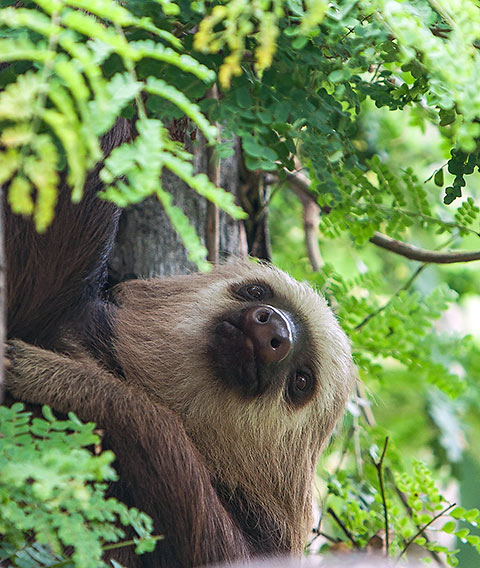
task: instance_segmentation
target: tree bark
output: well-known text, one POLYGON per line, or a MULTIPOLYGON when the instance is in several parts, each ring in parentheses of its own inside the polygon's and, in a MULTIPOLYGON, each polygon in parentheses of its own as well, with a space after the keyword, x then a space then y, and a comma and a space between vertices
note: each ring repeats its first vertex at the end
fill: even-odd
MULTIPOLYGON (((171 225, 159 201, 155 198, 149 198, 141 203, 127 208, 122 214, 115 246, 110 259, 110 280, 112 284, 134 278, 170 275, 194 271, 197 267, 188 260, 186 251, 180 239, 171 225)), ((207 201, 170 172, 166 171, 162 178, 163 188, 172 194, 175 205, 181 208, 196 230, 205 245, 207 241, 208 207, 207 201)), ((218 220, 218 238, 219 260, 223 261, 232 256, 246 256, 248 252, 243 222, 235 220, 220 210, 218 220)), ((234 155, 221 161, 219 169, 219 185, 238 197, 240 185, 240 147, 236 143, 234 155)), ((208 173, 208 152, 204 141, 200 139, 193 148, 195 169, 197 173, 208 173)))

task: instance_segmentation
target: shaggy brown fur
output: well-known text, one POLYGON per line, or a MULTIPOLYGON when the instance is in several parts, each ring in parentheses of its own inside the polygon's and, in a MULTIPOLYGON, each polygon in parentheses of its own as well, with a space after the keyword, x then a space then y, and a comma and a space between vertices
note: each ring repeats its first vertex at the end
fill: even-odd
POLYGON ((25 221, 7 216, 7 240, 10 302, 9 329, 13 353, 6 381, 11 396, 25 402, 47 404, 60 412, 74 411, 84 421, 95 421, 105 432, 105 446, 115 451, 120 481, 114 485, 112 494, 152 515, 156 532, 166 535, 153 553, 139 558, 122 548, 114 556, 127 566, 188 567, 258 555, 301 552, 311 524, 311 488, 316 460, 341 413, 355 377, 349 343, 323 298, 272 266, 244 262, 219 267, 210 273, 124 283, 116 288, 108 302, 102 292, 105 263, 115 231, 117 210, 93 197, 95 183, 90 183, 83 202, 73 206, 62 196, 54 225, 45 236, 37 236, 25 221), (256 320, 253 333, 247 320, 257 308, 275 315, 288 344, 288 353, 280 358, 272 342, 263 350, 258 332, 278 330, 270 323, 260 329, 256 320), (263 297, 257 300, 244 291, 250 285, 263 297))

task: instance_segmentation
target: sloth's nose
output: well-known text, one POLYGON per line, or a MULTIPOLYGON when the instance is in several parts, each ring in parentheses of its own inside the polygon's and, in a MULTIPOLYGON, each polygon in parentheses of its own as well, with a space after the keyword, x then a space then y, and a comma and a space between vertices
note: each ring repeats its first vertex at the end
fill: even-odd
POLYGON ((261 305, 249 309, 244 313, 243 322, 243 332, 252 341, 256 358, 265 363, 274 363, 282 361, 289 353, 293 344, 293 336, 290 323, 287 316, 282 311, 267 305, 261 305))

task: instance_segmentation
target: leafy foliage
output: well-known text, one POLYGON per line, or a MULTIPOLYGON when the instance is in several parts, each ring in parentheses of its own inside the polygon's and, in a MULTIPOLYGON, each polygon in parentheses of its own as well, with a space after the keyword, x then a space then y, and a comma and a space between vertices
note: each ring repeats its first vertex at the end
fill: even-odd
POLYGON ((99 438, 94 432, 94 424, 83 424, 71 413, 69 420, 57 421, 47 406, 43 410, 44 418, 34 418, 18 403, 9 408, 0 407, 0 561, 8 559, 15 565, 23 568, 50 565, 60 562, 66 547, 72 547, 71 565, 87 568, 95 568, 106 565, 101 558, 103 547, 108 543, 117 543, 125 537, 125 531, 120 525, 132 527, 138 535, 136 543, 138 553, 153 549, 155 542, 151 535, 152 523, 147 515, 106 496, 107 482, 116 479, 116 474, 111 466, 114 456, 110 451, 94 456, 86 447, 99 443, 99 438))
MULTIPOLYGON (((369 398, 361 391, 350 407, 348 434, 333 447, 329 456, 346 455, 344 467, 333 472, 324 491, 326 528, 350 546, 369 547, 376 535, 386 544, 386 521, 392 533, 388 552, 397 557, 414 543, 456 565, 456 547, 465 542, 478 551, 479 537, 456 522, 477 523, 475 509, 451 508, 439 531, 425 533, 429 521, 451 504, 437 487, 444 480, 461 484, 460 466, 465 457, 465 441, 478 424, 480 353, 476 341, 441 330, 448 307, 479 290, 470 270, 457 267, 441 274, 423 264, 416 269, 386 253, 373 256, 367 246, 378 232, 433 249, 475 246, 480 231, 477 183, 480 163, 479 52, 480 8, 475 0, 335 0, 210 1, 130 0, 41 0, 17 6, 2 1, 0 11, 0 60, 10 64, 0 69, 0 183, 7 185, 9 203, 16 213, 32 216, 39 231, 51 223, 60 178, 66 179, 75 200, 80 199, 85 176, 102 160, 101 139, 119 116, 128 117, 139 136, 113 151, 102 165, 103 196, 123 206, 155 194, 189 249, 191 259, 206 269, 204 246, 160 182, 165 168, 237 219, 243 215, 228 194, 194 171, 189 151, 169 136, 170 120, 187 116, 190 130, 199 130, 220 155, 228 152, 229 140, 240 139, 245 167, 280 182, 271 204, 277 261, 301 278, 308 278, 326 293, 352 340, 362 379, 375 394, 403 410, 404 416, 380 415, 377 424, 386 424, 392 439, 382 465, 384 488, 379 484, 379 457, 369 450, 384 443, 383 427, 373 426, 369 398), (306 258, 298 259, 302 238, 300 205, 285 189, 286 172, 301 169, 308 175, 309 189, 321 208, 320 235, 326 264, 313 275, 306 258), (447 549, 436 537, 438 532, 457 537, 447 549), (403 451, 419 458, 412 463, 399 457, 403 451)), ((44 542, 35 532, 38 543, 56 554, 65 543, 59 535, 44 542)), ((8 537, 13 547, 23 546, 30 527, 18 525, 20 531, 8 537)), ((31 557, 45 550, 31 547, 31 557)))
MULTIPOLYGON (((209 83, 215 78, 214 73, 182 50, 181 42, 167 30, 158 28, 149 18, 136 18, 132 12, 112 1, 92 2, 83 1, 37 2, 37 8, 3 7, 0 11, 0 24, 5 29, 0 44, 0 55, 3 61, 14 63, 2 74, 0 99, 0 119, 2 123, 0 183, 10 182, 8 195, 11 206, 16 213, 33 216, 37 229, 44 232, 52 220, 59 178, 60 160, 66 159, 66 180, 72 188, 72 200, 80 200, 87 172, 102 158, 99 138, 110 129, 121 112, 132 112, 131 102, 136 100, 143 126, 146 118, 140 92, 144 90, 175 104, 195 122, 208 140, 212 141, 216 132, 194 103, 173 86, 158 78, 151 77, 145 86, 136 79, 135 65, 144 59, 154 60, 209 83), (145 33, 130 41, 126 38, 123 28, 134 28, 145 33), (122 70, 112 72, 114 54, 120 59, 122 70), (37 67, 19 73, 25 61, 36 63, 37 67)), ((139 144, 129 146, 131 161, 137 161, 137 176, 129 175, 130 186, 121 186, 132 202, 161 190, 160 175, 162 167, 172 168, 194 186, 208 192, 219 206, 231 202, 230 196, 219 189, 213 191, 205 180, 194 175, 187 154, 179 153, 166 128, 157 129, 158 139, 164 148, 164 159, 160 168, 155 168, 156 180, 149 173, 149 164, 133 153, 145 149, 139 144), (141 185, 148 178, 149 184, 141 185), (173 151, 168 160, 166 154, 173 151)), ((111 189, 104 194, 119 201, 119 193, 111 189)), ((181 236, 190 234, 184 225, 176 224, 181 236)), ((227 208, 230 213, 238 216, 242 212, 231 204, 227 208)), ((173 3, 166 11, 171 13, 173 3)))
MULTIPOLYGON (((377 446, 372 445, 369 450, 370 455, 360 474, 349 474, 344 470, 331 474, 325 473, 327 480, 327 490, 324 500, 321 519, 317 529, 318 536, 325 530, 330 531, 329 540, 335 542, 343 533, 348 535, 350 547, 354 549, 378 549, 381 542, 385 539, 388 554, 399 560, 407 553, 412 545, 421 546, 426 552, 426 558, 431 557, 438 560, 442 555, 450 566, 458 566, 457 550, 439 543, 439 534, 453 535, 479 550, 480 537, 470 534, 469 528, 458 528, 459 520, 476 527, 480 511, 474 508, 469 510, 457 506, 440 493, 428 468, 421 461, 414 461, 411 472, 393 473, 383 457, 379 459, 377 446), (387 531, 390 539, 381 538, 387 531), (431 532, 427 534, 429 528, 435 530, 434 537, 431 532)), ((399 469, 399 454, 394 457, 395 469, 399 469)), ((330 549, 329 545, 324 545, 324 551, 330 549)))

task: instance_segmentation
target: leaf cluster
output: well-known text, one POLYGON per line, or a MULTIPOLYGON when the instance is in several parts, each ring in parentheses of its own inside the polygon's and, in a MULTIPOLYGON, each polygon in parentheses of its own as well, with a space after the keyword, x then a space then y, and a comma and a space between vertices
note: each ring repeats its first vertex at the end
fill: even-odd
POLYGON ((412 545, 423 548, 426 555, 437 559, 443 556, 449 566, 458 566, 458 549, 449 548, 440 542, 445 535, 454 535, 478 551, 480 541, 478 536, 470 534, 470 529, 458 527, 460 521, 476 528, 480 512, 476 507, 468 510, 449 501, 439 490, 432 473, 422 461, 414 460, 410 471, 397 472, 400 468, 398 452, 394 449, 392 459, 388 457, 380 463, 378 459, 378 446, 371 444, 368 456, 362 454, 363 465, 361 472, 349 473, 344 469, 331 473, 323 473, 327 480, 320 522, 316 533, 328 536, 328 544, 323 545, 323 551, 328 551, 338 542, 344 542, 354 550, 377 550, 386 545, 386 530, 389 534, 387 555, 399 560, 410 552, 412 545), (387 480, 383 485, 379 483, 379 474, 387 480))
MULTIPOLYGON (((164 66, 207 85, 216 77, 212 71, 185 52, 180 40, 168 30, 164 17, 178 13, 178 5, 163 2, 166 11, 158 23, 150 17, 136 14, 112 0, 98 2, 79 0, 52 2, 45 0, 22 7, 4 7, 0 9, 0 59, 10 64, 0 71, 0 124, 2 132, 0 139, 0 183, 8 186, 8 200, 15 213, 32 216, 38 231, 45 231, 52 219, 60 182, 64 181, 71 187, 73 201, 80 200, 87 174, 102 161, 101 137, 111 129, 121 114, 139 117, 137 130, 144 132, 148 123, 163 151, 153 170, 154 178, 145 154, 145 144, 139 141, 117 151, 101 176, 113 182, 120 170, 112 165, 121 156, 129 155, 130 173, 126 180, 108 188, 104 196, 122 205, 133 202, 162 191, 161 174, 164 167, 173 171, 193 187, 235 216, 241 215, 228 194, 193 172, 190 155, 173 142, 167 129, 158 121, 159 113, 151 112, 152 103, 146 106, 142 97, 148 96, 172 105, 189 118, 210 142, 214 141, 217 131, 202 114, 198 106, 174 85, 162 79, 164 66), (146 60, 152 68, 147 82, 139 80, 141 65, 146 60), (135 163, 135 176, 131 167, 135 163)), ((202 257, 188 223, 176 221, 175 227, 191 246, 193 258, 202 257)), ((174 220, 181 216, 173 205, 165 209, 174 220)))
POLYGON ((108 544, 118 543, 125 538, 125 527, 131 527, 137 535, 137 551, 140 553, 154 548, 151 519, 146 515, 107 496, 107 483, 116 479, 116 474, 112 466, 114 455, 107 451, 95 456, 88 450, 89 446, 98 445, 100 441, 92 423, 83 424, 71 413, 68 420, 58 421, 47 406, 43 408, 43 418, 33 418, 19 402, 9 408, 0 406, 0 561, 7 559, 21 568, 32 568, 59 563, 88 568, 108 566, 102 559, 103 548, 108 544), (68 547, 73 552, 65 554, 68 547))

